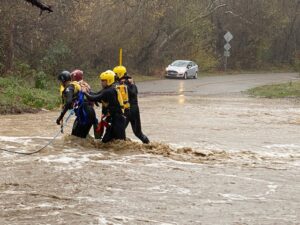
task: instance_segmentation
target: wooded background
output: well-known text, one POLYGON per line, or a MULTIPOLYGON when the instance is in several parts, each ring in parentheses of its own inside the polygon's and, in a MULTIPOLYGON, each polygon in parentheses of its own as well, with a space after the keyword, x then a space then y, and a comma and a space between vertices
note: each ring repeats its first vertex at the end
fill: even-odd
POLYGON ((0 74, 6 74, 11 71, 31 68, 44 73, 48 76, 53 76, 62 69, 80 68, 84 70, 101 71, 114 67, 118 62, 119 47, 123 47, 124 63, 132 73, 136 73, 154 75, 163 72, 167 64, 176 59, 188 59, 193 60, 200 65, 201 70, 214 71, 223 69, 224 35, 228 30, 235 36, 231 42, 232 48, 228 68, 235 70, 264 70, 274 67, 278 68, 282 67, 295 68, 300 65, 300 0, 294 0, 72 0, 41 0, 46 4, 51 6, 53 13, 44 12, 40 15, 40 9, 33 6, 25 0, 1 0, 0 9, 0 74))

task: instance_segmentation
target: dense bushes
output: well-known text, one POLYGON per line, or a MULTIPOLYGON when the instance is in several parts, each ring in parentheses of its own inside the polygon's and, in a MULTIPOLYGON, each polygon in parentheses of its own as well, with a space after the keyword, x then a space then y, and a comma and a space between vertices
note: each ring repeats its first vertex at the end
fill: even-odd
POLYGON ((7 77, 0 77, 0 94, 1 92, 0 104, 1 108, 7 108, 8 111, 11 108, 17 108, 21 112, 28 109, 39 109, 43 108, 48 109, 53 109, 59 106, 60 100, 57 87, 53 87, 53 83, 49 82, 45 85, 45 79, 39 80, 42 72, 38 72, 36 76, 38 77, 33 86, 31 79, 25 79, 19 76, 19 74, 11 74, 7 77), (36 84, 39 87, 35 87, 36 84))

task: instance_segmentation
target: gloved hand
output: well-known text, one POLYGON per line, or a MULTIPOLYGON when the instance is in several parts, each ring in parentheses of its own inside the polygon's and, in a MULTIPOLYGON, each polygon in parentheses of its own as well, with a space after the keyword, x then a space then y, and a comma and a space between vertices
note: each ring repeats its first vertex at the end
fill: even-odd
POLYGON ((132 84, 134 84, 134 80, 131 78, 127 80, 132 84))
POLYGON ((60 125, 62 121, 63 118, 61 114, 57 119, 56 121, 57 125, 60 125))

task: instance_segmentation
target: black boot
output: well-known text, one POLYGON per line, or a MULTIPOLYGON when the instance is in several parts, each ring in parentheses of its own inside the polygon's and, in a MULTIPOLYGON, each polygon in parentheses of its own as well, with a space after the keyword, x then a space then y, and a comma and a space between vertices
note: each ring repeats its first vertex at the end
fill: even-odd
POLYGON ((145 144, 149 144, 150 142, 147 136, 143 135, 142 139, 140 140, 145 144))

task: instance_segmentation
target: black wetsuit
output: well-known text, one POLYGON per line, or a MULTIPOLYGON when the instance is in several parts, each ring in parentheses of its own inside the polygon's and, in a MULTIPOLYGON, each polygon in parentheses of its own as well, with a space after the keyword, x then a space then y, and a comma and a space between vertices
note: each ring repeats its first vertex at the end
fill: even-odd
POLYGON ((106 143, 114 139, 126 140, 125 129, 125 119, 119 102, 118 99, 117 91, 115 90, 114 86, 110 86, 105 88, 99 92, 97 93, 92 93, 86 94, 87 99, 91 101, 102 103, 102 114, 105 115, 109 115, 108 117, 108 121, 111 125, 107 128, 104 135, 102 139, 102 142, 106 143))
POLYGON ((125 125, 126 129, 128 125, 130 122, 133 131, 136 137, 138 137, 142 142, 147 144, 150 142, 146 135, 143 134, 142 131, 140 115, 138 103, 138 90, 136 85, 130 82, 126 79, 124 83, 127 85, 128 90, 130 107, 129 114, 126 115, 126 127, 125 125))
MULTIPOLYGON (((95 122, 96 120, 96 116, 95 112, 93 108, 87 101, 83 101, 78 107, 75 111, 76 115, 76 118, 73 125, 72 132, 71 134, 78 137, 85 138, 86 138, 92 126, 95 122)), ((64 104, 63 109, 59 118, 58 119, 59 122, 64 116, 69 109, 73 109, 74 103, 78 99, 79 95, 79 93, 75 93, 75 89, 73 84, 69 84, 64 90, 62 94, 64 104)))

